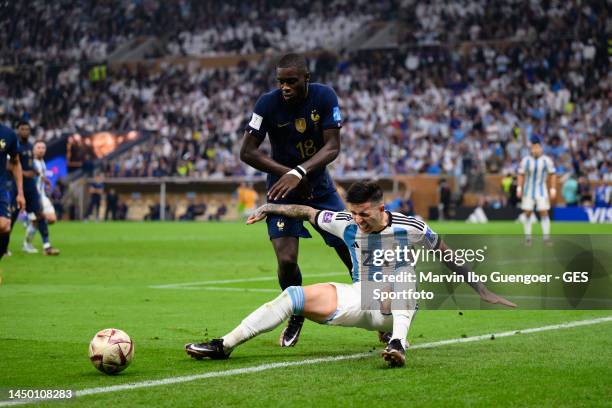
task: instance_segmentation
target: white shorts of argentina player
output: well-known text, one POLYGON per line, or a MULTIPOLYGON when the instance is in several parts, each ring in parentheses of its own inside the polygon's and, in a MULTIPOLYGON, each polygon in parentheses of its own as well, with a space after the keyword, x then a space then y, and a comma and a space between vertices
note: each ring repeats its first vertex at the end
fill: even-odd
POLYGON ((521 203, 521 209, 524 211, 533 211, 535 206, 535 210, 540 211, 546 211, 550 209, 550 201, 548 195, 545 197, 536 197, 535 199, 530 197, 523 197, 521 203))
POLYGON ((337 311, 329 317, 325 324, 347 327, 357 327, 372 331, 391 331, 393 327, 393 317, 391 313, 384 313, 380 310, 365 310, 362 308, 361 295, 361 282, 356 282, 352 284, 347 284, 331 282, 329 283, 336 287, 337 299, 337 311))
POLYGON ((519 173, 524 175, 524 183, 522 187, 522 192, 521 209, 525 211, 533 211, 535 206, 536 211, 545 211, 550 209, 550 203, 547 184, 547 175, 555 173, 555 168, 552 159, 545 154, 537 158, 530 156, 523 158, 519 167, 519 173))
POLYGON ((41 205, 43 214, 55 214, 55 209, 49 198, 45 195, 42 195, 40 201, 41 199, 41 205))

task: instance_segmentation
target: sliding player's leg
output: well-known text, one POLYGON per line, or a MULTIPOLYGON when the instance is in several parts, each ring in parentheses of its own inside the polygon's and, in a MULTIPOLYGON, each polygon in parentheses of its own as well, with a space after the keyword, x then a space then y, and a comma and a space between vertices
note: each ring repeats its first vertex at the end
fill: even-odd
POLYGON ((228 358, 233 349, 239 345, 262 333, 270 331, 277 327, 294 314, 321 323, 325 322, 337 311, 337 299, 335 285, 324 283, 304 287, 298 286, 291 286, 286 289, 275 299, 261 306, 243 320, 237 327, 221 338, 198 344, 189 343, 185 347, 186 352, 191 356, 198 359, 206 357, 213 359, 223 359, 228 358))

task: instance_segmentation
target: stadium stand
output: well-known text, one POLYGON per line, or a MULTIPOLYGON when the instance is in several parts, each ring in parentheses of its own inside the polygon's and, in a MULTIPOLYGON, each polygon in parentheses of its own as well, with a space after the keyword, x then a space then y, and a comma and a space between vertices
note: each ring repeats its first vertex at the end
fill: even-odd
POLYGON ((275 86, 272 69, 275 54, 286 50, 309 51, 314 80, 333 85, 338 93, 346 121, 342 132, 343 148, 331 171, 336 178, 411 174, 446 175, 465 190, 482 190, 483 174, 514 174, 527 139, 534 135, 541 136, 560 173, 574 173, 588 181, 612 181, 610 77, 606 8, 599 2, 519 1, 489 2, 478 0, 416 2, 412 0, 372 2, 296 2, 290 6, 281 1, 229 2, 191 1, 85 1, 75 2, 8 2, 1 10, 14 16, 9 27, 1 32, 0 118, 7 123, 25 115, 35 126, 35 136, 53 142, 74 134, 88 134, 107 129, 148 131, 152 136, 114 159, 100 162, 106 177, 195 177, 215 180, 233 176, 260 176, 255 170, 239 162, 237 152, 244 125, 257 96, 275 86), (143 36, 162 44, 159 64, 113 64, 112 52, 143 36), (397 46, 384 49, 350 49, 349 45, 366 26, 382 30, 397 25, 397 46), (260 53, 255 60, 224 68, 202 69, 197 63, 173 63, 175 56, 205 56, 260 53), (71 18, 56 19, 61 12, 71 18))

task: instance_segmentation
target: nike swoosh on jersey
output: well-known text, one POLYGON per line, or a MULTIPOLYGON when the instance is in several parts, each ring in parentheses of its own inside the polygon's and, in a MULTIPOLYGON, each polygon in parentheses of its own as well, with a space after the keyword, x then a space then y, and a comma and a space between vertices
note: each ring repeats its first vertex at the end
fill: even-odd
POLYGON ((286 122, 288 123, 281 124, 277 124, 278 127, 284 127, 290 124, 292 122, 286 122))

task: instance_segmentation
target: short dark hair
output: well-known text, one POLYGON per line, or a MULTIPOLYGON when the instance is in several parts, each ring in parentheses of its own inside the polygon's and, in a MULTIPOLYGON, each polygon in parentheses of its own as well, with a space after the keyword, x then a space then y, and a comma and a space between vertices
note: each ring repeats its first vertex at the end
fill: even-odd
POLYGON ((15 127, 16 129, 24 125, 28 125, 26 126, 31 127, 28 121, 24 120, 19 120, 17 123, 16 127, 15 127))
POLYGON ((367 180, 353 183, 349 188, 346 194, 346 202, 353 204, 360 204, 368 202, 381 202, 383 197, 383 192, 380 186, 376 182, 367 180))
POLYGON ((303 70, 304 72, 308 72, 307 62, 304 56, 300 54, 294 53, 286 54, 280 58, 277 64, 277 68, 296 68, 299 70, 303 70))

